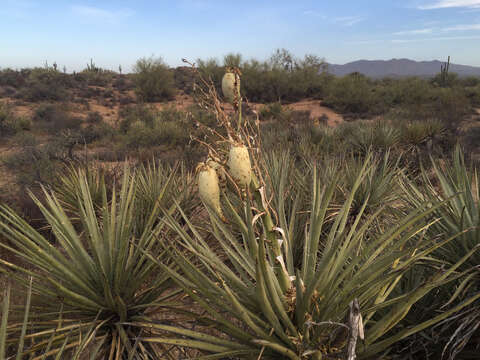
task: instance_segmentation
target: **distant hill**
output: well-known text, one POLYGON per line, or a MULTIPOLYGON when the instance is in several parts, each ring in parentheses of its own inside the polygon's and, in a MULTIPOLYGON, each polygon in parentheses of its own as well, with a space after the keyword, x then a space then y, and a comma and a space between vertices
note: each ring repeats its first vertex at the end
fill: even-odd
MULTIPOLYGON (((443 62, 437 60, 431 61, 423 61, 419 62, 407 59, 394 59, 390 60, 361 60, 352 62, 342 65, 329 64, 328 71, 333 74, 339 76, 343 76, 354 72, 358 72, 373 78, 392 77, 404 77, 408 76, 431 77, 440 72, 440 68, 443 62)), ((480 67, 476 67, 456 64, 450 64, 450 72, 456 72, 460 77, 473 76, 480 76, 480 67)))

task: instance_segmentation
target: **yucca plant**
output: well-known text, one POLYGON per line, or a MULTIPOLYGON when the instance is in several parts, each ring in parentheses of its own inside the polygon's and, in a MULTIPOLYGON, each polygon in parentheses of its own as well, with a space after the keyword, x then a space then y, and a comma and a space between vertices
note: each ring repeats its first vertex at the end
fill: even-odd
MULTIPOLYGON (((77 167, 73 164, 69 164, 65 169, 63 174, 59 176, 58 181, 54 184, 53 189, 62 207, 70 217, 72 221, 79 211, 78 204, 78 194, 81 190, 81 183, 82 179, 86 179, 90 195, 95 208, 100 209, 103 203, 103 191, 102 186, 105 185, 105 172, 102 168, 86 167, 77 167)), ((109 189, 107 189, 107 196, 110 197, 109 189)))
POLYGON ((136 228, 141 232, 150 219, 144 214, 150 214, 157 209, 162 208, 171 209, 177 201, 190 215, 200 205, 196 194, 193 189, 194 178, 193 174, 187 170, 184 164, 179 164, 174 167, 162 163, 154 159, 145 165, 140 165, 139 169, 132 176, 136 185, 135 202, 136 211, 134 220, 136 228))
POLYGON ((400 137, 399 131, 394 127, 388 123, 376 121, 372 123, 365 121, 361 121, 356 127, 355 131, 351 131, 348 138, 349 145, 354 151, 361 154, 365 154, 369 151, 372 150, 384 152, 394 147, 398 144, 400 137))
MULTIPOLYGON (((452 239, 448 237, 437 242, 426 241, 422 235, 431 224, 423 220, 442 205, 422 206, 388 228, 384 233, 367 237, 369 227, 381 214, 381 209, 371 214, 365 215, 365 203, 358 214, 351 218, 351 208, 355 194, 371 165, 368 158, 349 195, 333 220, 333 224, 326 233, 323 228, 329 215, 328 211, 340 174, 329 183, 320 183, 317 179, 318 168, 314 172, 311 205, 308 224, 304 230, 303 257, 299 265, 295 264, 292 247, 294 240, 287 228, 275 227, 255 198, 245 200, 243 209, 237 208, 225 197, 225 210, 230 223, 225 225, 212 208, 210 231, 223 249, 222 255, 211 246, 185 215, 185 227, 171 217, 167 217, 168 226, 177 233, 180 249, 169 249, 181 271, 176 271, 160 264, 196 303, 201 312, 191 311, 192 320, 208 329, 195 331, 159 322, 149 325, 154 328, 178 334, 178 338, 146 338, 144 341, 190 346, 211 353, 213 358, 230 357, 275 359, 286 358, 293 359, 354 358, 356 339, 365 333, 365 343, 356 350, 361 357, 375 357, 395 342, 443 318, 439 317, 396 333, 389 333, 409 311, 410 307, 432 289, 456 277, 452 274, 471 253, 466 254, 457 264, 440 273, 435 273, 429 281, 396 296, 390 296, 404 273, 417 263, 426 260, 428 254, 452 239)), ((279 218, 286 216, 293 218, 295 214, 285 214, 285 204, 279 204, 274 211, 279 218)), ((441 315, 446 317, 456 309, 441 315)))
MULTIPOLYGON (((157 243, 162 234, 164 224, 158 221, 159 209, 155 207, 151 212, 143 214, 147 219, 141 232, 135 226, 135 182, 126 166, 120 187, 113 186, 110 202, 107 202, 106 186, 101 180, 102 203, 101 210, 95 207, 89 187, 89 182, 85 174, 79 173, 76 201, 78 223, 74 225, 54 192, 44 190, 45 202, 31 195, 50 227, 57 245, 53 246, 48 240, 8 207, 0 205, 0 235, 10 241, 0 243, 3 248, 14 254, 21 260, 19 266, 1 259, 1 271, 22 284, 29 285, 28 277, 33 277, 32 294, 32 310, 39 319, 32 322, 27 336, 33 344, 23 353, 29 356, 42 352, 48 347, 50 354, 55 355, 64 349, 72 349, 82 342, 85 329, 95 329, 84 346, 99 346, 98 356, 110 359, 132 358, 132 348, 142 354, 143 358, 153 358, 154 349, 137 342, 139 331, 123 324, 136 316, 143 315, 166 304, 177 295, 178 290, 174 290, 167 274, 161 271, 147 259, 144 248, 162 259, 157 243), (59 315, 59 305, 61 305, 62 325, 48 329, 45 324, 51 324, 59 315), (54 333, 53 341, 48 337, 54 333)), ((8 342, 18 342, 19 338, 13 332, 8 342)))
POLYGON ((416 151, 423 145, 427 145, 428 141, 432 139, 441 135, 445 130, 445 129, 441 122, 432 120, 426 121, 416 121, 403 124, 400 128, 401 134, 401 142, 406 146, 408 150, 412 151, 416 151))
MULTIPOLYGON (((366 170, 364 178, 355 194, 351 210, 353 214, 357 214, 365 204, 365 213, 373 213, 382 206, 382 217, 388 216, 391 220, 397 215, 401 216, 399 211, 402 206, 398 189, 398 178, 401 173, 400 161, 402 157, 398 156, 396 160, 392 160, 392 156, 389 150, 382 155, 371 154, 372 159, 371 164, 366 170)), ((339 189, 342 195, 341 200, 346 199, 350 193, 364 165, 364 160, 348 155, 343 158, 341 164, 344 174, 339 189)))
MULTIPOLYGON (((435 210, 431 216, 438 219, 429 230, 429 236, 435 236, 441 234, 448 236, 458 233, 462 233, 449 243, 436 250, 434 256, 449 264, 454 264, 466 254, 473 251, 473 255, 461 266, 461 270, 478 269, 480 262, 480 251, 474 251, 480 247, 480 187, 476 169, 469 169, 465 162, 461 148, 457 146, 454 152, 452 161, 442 165, 432 159, 433 177, 426 170, 422 169, 420 185, 415 185, 415 181, 405 180, 403 186, 407 201, 414 207, 427 201, 445 201, 446 205, 435 210)), ((466 309, 462 314, 457 316, 443 326, 446 334, 450 331, 449 335, 445 335, 444 345, 448 344, 447 350, 450 358, 454 358, 467 345, 468 341, 480 326, 480 303, 476 302, 472 307, 466 309)), ((453 293, 454 298, 447 302, 451 303, 455 300, 459 301, 477 296, 480 292, 480 277, 478 270, 473 272, 453 287, 444 288, 442 296, 431 300, 437 303, 442 300, 445 307, 447 301, 453 293)), ((437 331, 443 328, 438 327, 437 331)))

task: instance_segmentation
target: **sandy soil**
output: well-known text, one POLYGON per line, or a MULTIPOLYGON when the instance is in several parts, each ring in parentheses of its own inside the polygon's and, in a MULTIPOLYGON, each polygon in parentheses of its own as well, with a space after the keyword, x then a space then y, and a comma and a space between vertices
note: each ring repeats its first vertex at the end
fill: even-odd
POLYGON ((327 125, 334 127, 343 122, 344 120, 342 116, 331 109, 323 106, 321 100, 303 100, 298 102, 287 105, 287 107, 293 110, 300 111, 310 111, 310 118, 317 122, 323 117, 327 117, 327 125))
MULTIPOLYGON (((311 119, 316 122, 323 117, 327 117, 327 122, 329 126, 335 126, 344 121, 343 117, 329 108, 323 106, 320 100, 308 99, 286 105, 286 108, 297 111, 309 111, 311 119)), ((88 109, 83 105, 72 103, 68 104, 70 108, 71 115, 83 118, 87 117, 88 112, 96 112, 100 113, 105 121, 110 124, 114 124, 117 122, 120 105, 110 106, 106 106, 107 104, 100 103, 97 99, 90 99, 88 102, 88 109)), ((195 103, 191 96, 183 94, 179 94, 172 101, 150 104, 159 110, 167 108, 174 108, 178 110, 185 111, 195 103)), ((15 99, 3 98, 0 101, 7 102, 13 105, 13 110, 16 115, 22 117, 32 117, 36 108, 41 103, 27 103, 20 105, 15 105, 15 99)), ((249 106, 258 111, 264 104, 258 103, 249 103, 249 106)), ((234 109, 228 104, 224 104, 225 111, 230 113, 234 109)), ((134 99, 134 94, 126 94, 134 99)), ((120 94, 116 94, 118 99, 120 94)), ((480 115, 480 109, 477 110, 480 115)))

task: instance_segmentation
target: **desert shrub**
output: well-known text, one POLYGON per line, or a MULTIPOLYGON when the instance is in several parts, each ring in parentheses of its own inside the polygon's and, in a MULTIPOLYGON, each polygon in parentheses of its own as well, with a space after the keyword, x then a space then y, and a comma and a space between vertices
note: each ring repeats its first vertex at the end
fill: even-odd
POLYGON ((459 77, 457 73, 450 72, 445 75, 441 73, 437 73, 431 80, 431 83, 437 86, 446 87, 451 87, 457 85, 459 82, 459 77))
MULTIPOLYGON (((258 70, 264 73, 258 80, 263 83, 258 90, 265 91, 265 95, 271 99, 267 101, 294 101, 304 98, 321 96, 325 87, 327 76, 325 71, 326 67, 325 62, 315 55, 307 55, 302 59, 295 58, 290 52, 284 49, 277 49, 266 63, 261 65, 253 61, 249 66, 245 66, 245 89, 247 97, 251 95, 254 99, 257 94, 249 94, 249 87, 251 82, 255 81, 254 76, 258 75, 258 70)), ((264 101, 267 98, 258 98, 264 101)))
POLYGON ((7 68, 0 71, 0 86, 9 86, 14 88, 18 88, 24 85, 26 77, 26 75, 24 71, 18 71, 7 68))
POLYGON ((77 130, 81 127, 82 119, 75 117, 69 116, 62 106, 51 104, 41 104, 36 110, 34 114, 33 119, 34 123, 38 125, 42 129, 47 132, 51 134, 57 134, 63 130, 69 129, 72 130, 77 130))
POLYGON ((185 127, 183 124, 175 121, 159 121, 154 129, 158 132, 158 138, 161 143, 165 143, 174 146, 172 145, 178 146, 185 145, 189 142, 190 138, 190 133, 185 127))
POLYGON ((224 72, 224 68, 219 64, 217 59, 213 58, 210 58, 205 60, 199 59, 196 60, 198 70, 200 74, 203 78, 211 80, 216 87, 217 92, 221 94, 221 82, 224 72))
POLYGON ((114 88, 121 92, 123 92, 134 89, 134 84, 129 77, 125 75, 121 75, 117 74, 114 78, 112 85, 114 88))
POLYGON ((437 91, 437 96, 434 105, 435 116, 439 119, 445 122, 445 124, 452 128, 456 128, 460 122, 469 111, 471 107, 470 103, 463 92, 460 88, 439 88, 437 91))
POLYGON ((254 102, 289 102, 308 97, 322 97, 326 91, 326 85, 331 77, 326 72, 326 65, 324 61, 315 55, 306 55, 303 59, 295 58, 291 53, 284 49, 279 49, 267 60, 262 62, 255 59, 243 61, 241 54, 227 54, 223 60, 223 66, 221 66, 217 59, 212 58, 206 60, 198 59, 197 62, 200 73, 204 78, 211 79, 219 92, 221 81, 226 66, 240 67, 242 74, 242 95, 254 102))
POLYGON ((193 91, 193 85, 195 77, 194 73, 190 67, 181 66, 176 68, 174 72, 175 87, 180 90, 187 94, 191 94, 193 91))
POLYGON ((460 78, 458 82, 464 87, 474 87, 480 85, 480 76, 467 76, 469 77, 460 78))
POLYGON ((103 121, 103 117, 99 112, 95 111, 96 112, 90 112, 88 113, 85 121, 89 124, 97 124, 103 121))
POLYGON ((157 117, 158 115, 158 121, 161 122, 184 122, 186 114, 184 112, 176 110, 176 108, 172 106, 165 108, 158 112, 157 117))
POLYGON ((281 118, 285 116, 284 109, 282 106, 280 102, 273 102, 275 103, 268 104, 261 107, 259 111, 259 116, 260 120, 265 120, 274 119, 281 120, 281 118))
POLYGON ((464 91, 465 95, 473 106, 476 107, 480 107, 480 84, 478 85, 464 88, 464 91))
POLYGON ((0 137, 6 136, 10 136, 15 134, 22 130, 29 130, 31 125, 29 119, 16 117, 13 113, 11 108, 8 104, 0 103, 0 137))
POLYGON ((77 74, 76 79, 81 82, 83 82, 89 86, 99 86, 103 87, 108 85, 112 81, 113 73, 107 70, 95 71, 83 70, 82 72, 77 74))
POLYGON ((14 87, 9 86, 5 86, 1 87, 0 85, 0 98, 5 97, 10 97, 14 98, 16 97, 17 91, 14 87))
POLYGON ((88 86, 97 86, 104 87, 111 83, 115 75, 114 72, 97 66, 93 61, 93 58, 90 61, 82 71, 77 73, 74 73, 73 78, 78 82, 88 86))
POLYGON ((124 133, 128 131, 131 125, 132 124, 138 121, 142 122, 149 127, 153 127, 155 122, 156 112, 153 108, 143 104, 138 104, 134 105, 121 108, 119 114, 120 119, 119 123, 119 127, 120 131, 124 133))
POLYGON ((127 96, 121 96, 119 99, 119 103, 121 106, 128 105, 134 103, 135 103, 135 99, 133 97, 127 96))
POLYGON ((178 111, 173 108, 167 108, 161 111, 156 112, 151 108, 139 105, 128 110, 124 119, 120 124, 120 129, 126 134, 125 139, 126 146, 130 148, 138 148, 162 145, 174 146, 181 145, 186 145, 190 139, 189 134, 194 129, 193 124, 187 117, 187 114, 178 111))
POLYGON ((190 118, 184 117, 185 121, 187 122, 189 126, 193 126, 198 127, 202 125, 212 128, 216 128, 217 122, 215 115, 210 112, 206 111, 197 105, 192 105, 187 110, 187 114, 190 115, 190 118))
POLYGON ((337 78, 331 82, 327 96, 324 103, 343 113, 352 113, 361 115, 365 115, 371 113, 375 113, 375 99, 372 85, 366 77, 360 74, 354 73, 341 78, 337 78))
POLYGON ((48 148, 44 146, 39 145, 37 140, 33 134, 27 133, 20 133, 15 137, 15 142, 19 148, 17 151, 4 157, 3 164, 16 174, 16 180, 19 185, 23 187, 31 187, 40 182, 47 183, 54 177, 56 166, 52 147, 48 148))
POLYGON ((471 152, 480 150, 480 126, 471 126, 465 133, 463 137, 463 141, 466 146, 467 149, 471 152))
POLYGON ((70 75, 62 73, 50 68, 37 68, 29 70, 24 86, 23 85, 17 96, 25 100, 34 102, 45 101, 64 101, 69 99, 70 95, 67 89, 75 86, 75 81, 70 75))
POLYGON ((81 143, 88 144, 92 143, 99 140, 106 138, 112 138, 115 134, 115 130, 108 124, 104 122, 102 122, 95 124, 89 124, 85 127, 79 130, 79 135, 81 139, 81 143))
POLYGON ((160 58, 142 58, 137 61, 134 67, 136 90, 137 96, 143 101, 149 102, 169 100, 173 98, 175 94, 173 73, 169 69, 167 64, 160 58))
POLYGON ((19 185, 25 187, 38 187, 39 184, 49 184, 57 176, 59 165, 76 159, 74 151, 78 144, 84 144, 84 140, 80 131, 74 131, 67 129, 57 134, 53 139, 45 143, 39 142, 35 135, 29 132, 19 132, 13 140, 16 145, 16 151, 8 155, 3 158, 3 164, 15 174, 19 185))
POLYGON ((125 138, 125 143, 128 148, 136 148, 136 149, 144 147, 159 145, 158 134, 151 129, 147 127, 142 121, 137 121, 131 124, 130 124, 127 132, 125 138))

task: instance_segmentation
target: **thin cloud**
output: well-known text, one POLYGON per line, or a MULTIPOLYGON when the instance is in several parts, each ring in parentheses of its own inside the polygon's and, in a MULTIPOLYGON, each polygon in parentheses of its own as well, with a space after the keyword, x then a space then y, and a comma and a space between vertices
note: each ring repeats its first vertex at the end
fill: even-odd
POLYGON ((124 19, 129 17, 133 15, 133 11, 129 9, 116 10, 114 11, 104 9, 90 6, 76 5, 72 7, 72 11, 76 14, 85 18, 98 20, 105 21, 111 23, 117 23, 124 19))
POLYGON ((424 29, 417 29, 413 30, 401 31, 393 33, 393 35, 400 36, 410 35, 429 34, 433 33, 434 29, 432 28, 428 28, 424 29))
POLYGON ((374 44, 383 43, 387 41, 385 40, 358 40, 354 41, 349 41, 345 42, 348 44, 357 45, 365 45, 374 44))
POLYGON ((462 24, 442 29, 442 31, 446 32, 459 31, 475 31, 480 30, 480 23, 476 24, 462 24))
POLYGON ((437 9, 452 8, 480 8, 480 0, 438 0, 435 2, 430 4, 419 6, 418 9, 425 10, 437 9))
POLYGON ((343 26, 352 26, 356 24, 365 20, 365 17, 361 16, 345 16, 343 17, 337 17, 333 19, 333 22, 339 24, 343 26))
POLYGON ((480 36, 456 36, 454 37, 434 37, 430 38, 410 39, 394 39, 390 41, 393 43, 408 43, 418 42, 439 41, 443 41, 464 40, 475 40, 480 39, 480 36))
POLYGON ((323 14, 317 11, 313 10, 305 10, 304 12, 303 10, 303 15, 309 16, 316 17, 324 19, 326 18, 326 15, 323 14))

